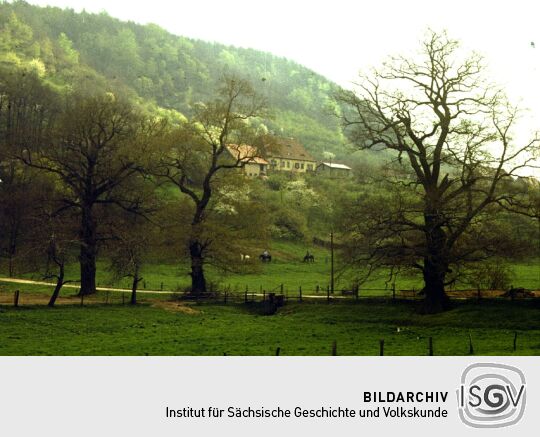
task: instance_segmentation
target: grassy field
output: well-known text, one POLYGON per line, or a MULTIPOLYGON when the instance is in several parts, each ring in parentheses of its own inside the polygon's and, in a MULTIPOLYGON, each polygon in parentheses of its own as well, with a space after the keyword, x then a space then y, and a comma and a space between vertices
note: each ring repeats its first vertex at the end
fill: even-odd
MULTIPOLYGON (((366 300, 342 302, 290 302, 273 316, 262 316, 254 304, 183 304, 171 300, 171 295, 140 295, 141 304, 135 307, 122 304, 122 294, 101 292, 85 299, 85 306, 80 306, 77 289, 64 288, 57 308, 49 309, 45 306, 52 289, 46 286, 12 284, 0 282, 0 355, 223 355, 273 355, 279 346, 284 355, 330 355, 333 341, 337 341, 339 355, 378 355, 380 338, 385 340, 385 353, 389 355, 426 355, 428 351, 428 337, 433 337, 435 355, 460 355, 469 353, 469 334, 477 355, 536 355, 540 353, 540 299, 529 301, 488 300, 480 303, 461 302, 452 310, 443 314, 430 316, 418 315, 413 302, 394 304, 379 300, 366 300), (12 307, 14 290, 21 290, 20 308, 12 307), (518 332, 517 351, 513 352, 513 339, 518 332)), ((319 285, 324 290, 329 280, 328 250, 309 248, 316 258, 316 264, 305 264, 301 261, 307 247, 285 243, 274 243, 271 249, 275 262, 263 265, 256 260, 253 271, 226 275, 210 268, 208 272, 209 280, 219 284, 220 289, 231 286, 231 291, 242 292, 247 287, 252 291, 278 289, 281 283, 291 296, 297 295, 299 285, 307 295, 319 285)), ((188 286, 187 266, 161 265, 147 265, 144 272, 146 290, 160 290, 162 281, 164 290, 177 290, 188 286)), ((516 286, 540 290, 540 272, 537 259, 511 265, 516 273, 516 286)), ((378 275, 360 291, 362 296, 390 294, 384 290, 386 275, 378 275)), ((114 283, 104 261, 99 263, 98 283, 102 286, 128 286, 127 282, 114 283)), ((399 277, 397 283, 397 289, 420 289, 420 278, 399 277)), ((67 275, 72 279, 78 279, 78 266, 72 264, 67 275)), ((337 285, 337 291, 348 283, 343 278, 337 285)), ((39 280, 40 276, 28 274, 23 276, 39 280)))
MULTIPOLYGON (((426 316, 419 315, 413 303, 392 303, 371 300, 327 303, 288 303, 273 316, 261 316, 257 304, 188 304, 147 297, 143 303, 135 307, 121 304, 117 295, 108 305, 103 303, 103 294, 91 299, 81 308, 75 298, 65 298, 61 305, 53 309, 45 308, 46 293, 38 306, 41 292, 37 290, 22 296, 23 307, 0 305, 0 355, 224 355, 274 355, 278 346, 282 355, 330 355, 332 344, 336 340, 339 355, 379 355, 379 339, 385 339, 385 355, 428 355, 428 337, 433 337, 434 355, 464 355, 469 353, 469 333, 472 337, 475 355, 538 355, 540 351, 540 303, 536 301, 494 301, 458 303, 454 309, 443 314, 426 316), (513 352, 513 339, 517 331, 517 351, 513 352)), ((0 294, 7 295, 5 288, 0 294)))
MULTIPOLYGON (((323 248, 285 242, 273 242, 270 249, 273 256, 273 263, 263 264, 252 254, 251 266, 248 265, 243 273, 226 274, 209 266, 207 270, 208 280, 221 289, 228 287, 233 291, 243 291, 247 286, 250 291, 268 290, 277 290, 282 283, 286 292, 295 293, 301 285, 305 292, 314 291, 318 285, 322 290, 328 286, 330 277, 329 251, 323 248), (315 256, 316 262, 312 264, 303 263, 302 259, 308 249, 315 256)), ((143 269, 144 282, 140 286, 149 290, 160 290, 163 283, 163 289, 172 291, 186 289, 189 285, 189 266, 185 264, 147 264, 143 269)), ((540 290, 540 260, 532 259, 521 262, 513 262, 511 266, 515 273, 515 287, 540 290)), ((386 282, 389 276, 384 272, 378 272, 363 287, 362 295, 378 295, 391 294, 386 282)), ((129 280, 113 281, 106 262, 102 261, 98 263, 97 283, 102 286, 130 287, 129 280)), ((422 286, 421 278, 402 275, 397 278, 396 289, 419 290, 422 286)), ((351 273, 340 275, 340 264, 339 259, 336 263, 337 276, 336 289, 349 288, 351 273)), ((71 264, 67 270, 68 279, 77 280, 79 276, 79 265, 71 264)), ((40 276, 36 274, 17 275, 19 276, 39 280, 40 276)), ((243 267, 239 259, 237 267, 243 267)), ((462 284, 457 288, 463 288, 462 284)))

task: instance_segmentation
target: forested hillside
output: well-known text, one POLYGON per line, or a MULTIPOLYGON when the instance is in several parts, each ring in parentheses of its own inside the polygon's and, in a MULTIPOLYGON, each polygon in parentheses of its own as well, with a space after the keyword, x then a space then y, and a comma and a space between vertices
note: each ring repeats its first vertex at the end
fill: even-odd
POLYGON ((336 109, 331 96, 338 86, 323 77, 292 61, 254 50, 237 48, 173 35, 156 25, 141 25, 131 22, 122 22, 104 13, 94 14, 50 7, 43 8, 19 1, 11 3, 0 2, 0 61, 4 69, 35 69, 44 80, 58 87, 72 87, 83 89, 121 90, 143 104, 175 111, 172 115, 190 117, 192 103, 208 100, 216 82, 227 72, 233 72, 250 80, 261 94, 266 97, 273 114, 272 119, 264 121, 270 131, 280 135, 296 137, 318 158, 326 149, 344 157, 344 140, 337 118, 331 115, 336 109))

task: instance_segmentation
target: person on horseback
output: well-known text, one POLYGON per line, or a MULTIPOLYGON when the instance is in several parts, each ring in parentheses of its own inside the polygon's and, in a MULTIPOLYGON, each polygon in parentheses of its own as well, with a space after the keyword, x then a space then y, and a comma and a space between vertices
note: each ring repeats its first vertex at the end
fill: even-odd
POLYGON ((307 250, 306 255, 304 257, 303 262, 314 262, 314 256, 310 254, 309 250, 307 250))
POLYGON ((272 257, 267 249, 265 249, 261 255, 258 257, 260 258, 262 262, 267 263, 265 262, 270 262, 272 261, 272 257))

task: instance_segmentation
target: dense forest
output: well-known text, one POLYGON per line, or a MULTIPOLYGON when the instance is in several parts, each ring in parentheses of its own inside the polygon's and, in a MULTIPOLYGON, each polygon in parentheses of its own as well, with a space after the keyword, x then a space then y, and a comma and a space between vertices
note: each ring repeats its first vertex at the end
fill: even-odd
POLYGON ((104 12, 99 14, 82 13, 51 7, 41 8, 22 1, 0 3, 0 64, 11 69, 28 68, 37 71, 44 81, 58 88, 75 88, 79 90, 122 90, 125 94, 152 109, 179 118, 189 117, 193 111, 192 104, 209 100, 217 82, 227 73, 235 73, 251 81, 267 100, 273 114, 264 123, 273 134, 298 138, 316 157, 321 157, 323 151, 331 151, 339 157, 346 157, 345 142, 337 118, 333 115, 338 109, 332 97, 339 87, 327 79, 292 61, 252 49, 243 49, 173 35, 156 25, 141 25, 112 18, 104 12))

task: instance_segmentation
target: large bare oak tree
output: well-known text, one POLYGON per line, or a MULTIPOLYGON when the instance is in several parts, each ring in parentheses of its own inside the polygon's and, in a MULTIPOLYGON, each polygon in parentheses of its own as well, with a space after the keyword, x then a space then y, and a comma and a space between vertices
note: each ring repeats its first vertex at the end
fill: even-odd
MULTIPOLYGON (((391 215, 375 214, 369 246, 366 250, 366 263, 390 263, 394 260, 407 261, 410 267, 419 268, 423 275, 425 298, 424 307, 427 312, 443 311, 448 304, 445 289, 453 265, 463 258, 474 257, 475 245, 464 247, 465 235, 469 241, 475 238, 470 232, 486 212, 493 214, 497 205, 510 205, 512 195, 504 186, 532 164, 534 148, 538 146, 538 136, 517 145, 513 133, 519 111, 509 104, 502 91, 488 83, 483 77, 484 66, 481 57, 475 54, 463 58, 458 43, 443 33, 429 32, 418 57, 394 57, 380 69, 361 79, 355 91, 344 91, 337 97, 345 106, 343 121, 347 135, 359 149, 388 150, 408 176, 396 177, 396 184, 407 189, 407 195, 394 196, 391 215)), ((361 222, 368 218, 358 217, 361 222)))

